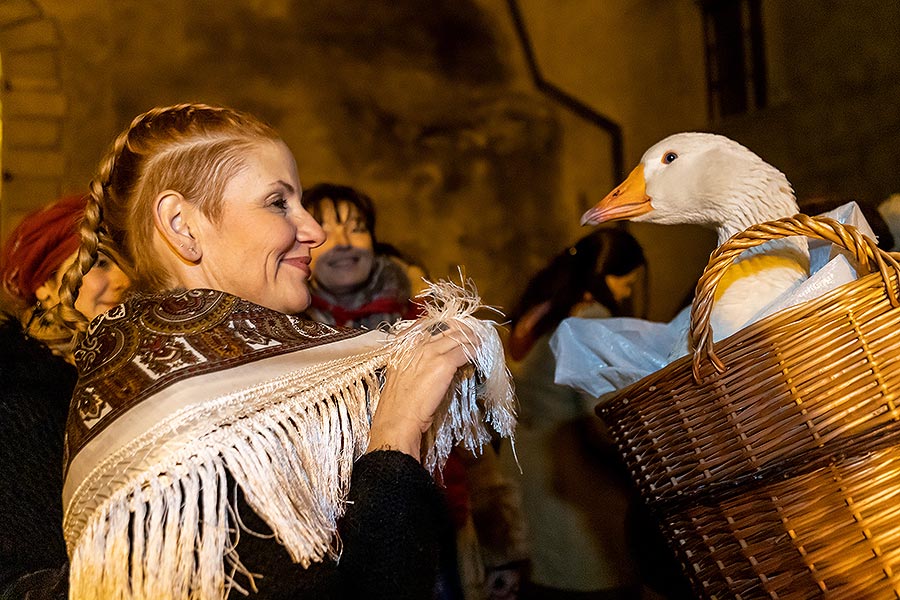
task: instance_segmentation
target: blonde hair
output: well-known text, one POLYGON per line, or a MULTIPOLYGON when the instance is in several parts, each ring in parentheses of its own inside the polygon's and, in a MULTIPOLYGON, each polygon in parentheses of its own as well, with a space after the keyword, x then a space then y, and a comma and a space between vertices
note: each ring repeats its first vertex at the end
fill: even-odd
POLYGON ((87 329, 87 320, 73 307, 83 276, 94 266, 100 248, 110 249, 127 267, 134 291, 154 292, 167 289, 174 284, 153 248, 154 227, 153 202, 158 193, 165 190, 175 190, 213 221, 221 215, 223 190, 228 182, 245 164, 243 158, 245 151, 262 140, 280 140, 278 134, 270 127, 251 115, 232 109, 201 104, 179 104, 152 109, 134 119, 129 127, 116 138, 90 185, 91 191, 80 228, 81 242, 75 262, 62 277, 59 310, 63 321, 80 333, 87 329))

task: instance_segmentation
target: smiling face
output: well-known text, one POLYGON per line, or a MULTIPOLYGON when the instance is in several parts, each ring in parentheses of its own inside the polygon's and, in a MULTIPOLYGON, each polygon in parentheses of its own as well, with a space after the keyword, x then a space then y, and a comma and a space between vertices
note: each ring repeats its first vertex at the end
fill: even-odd
MULTIPOLYGON (((89 320, 105 312, 119 303, 130 284, 130 280, 114 261, 101 253, 98 257, 97 261, 88 273, 84 275, 74 307, 89 320)), ((43 306, 49 308, 59 303, 59 290, 63 275, 75 261, 77 256, 77 252, 69 256, 64 262, 53 277, 39 287, 35 293, 43 306)))
POLYGON ((310 250, 324 242, 325 235, 322 229, 301 203, 301 190, 295 161, 288 147, 280 141, 261 141, 244 157, 245 167, 227 183, 223 192, 221 214, 213 220, 196 211, 191 233, 197 241, 200 257, 197 263, 199 271, 191 282, 193 286, 221 290, 269 308, 289 314, 304 311, 309 305, 310 250))
POLYGON ((334 201, 325 200, 320 204, 321 224, 327 235, 327 241, 314 251, 312 268, 318 284, 333 293, 340 294, 351 292, 364 285, 372 272, 374 261, 374 244, 372 234, 369 230, 363 217, 352 203, 340 200, 334 201))

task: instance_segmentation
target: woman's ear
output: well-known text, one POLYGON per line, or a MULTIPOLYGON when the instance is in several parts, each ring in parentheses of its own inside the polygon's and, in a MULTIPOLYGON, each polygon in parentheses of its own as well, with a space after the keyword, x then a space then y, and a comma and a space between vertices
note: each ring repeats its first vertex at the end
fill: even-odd
POLYGON ((58 291, 56 288, 56 282, 54 279, 50 279, 39 286, 35 291, 35 297, 43 308, 50 308, 59 303, 58 291))
POLYGON ((155 201, 153 215, 156 227, 166 240, 173 251, 185 261, 191 263, 197 263, 203 254, 199 243, 191 233, 191 223, 196 209, 180 193, 170 190, 166 190, 158 195, 155 201))

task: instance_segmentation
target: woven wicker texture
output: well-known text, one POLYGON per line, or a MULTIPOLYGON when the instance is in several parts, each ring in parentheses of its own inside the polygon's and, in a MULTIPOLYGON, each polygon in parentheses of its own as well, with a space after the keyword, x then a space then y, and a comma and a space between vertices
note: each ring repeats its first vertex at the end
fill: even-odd
POLYGON ((599 408, 644 500, 657 513, 698 594, 710 598, 900 598, 900 411, 896 405, 900 379, 900 312, 896 293, 900 271, 897 261, 855 230, 830 219, 801 216, 760 224, 734 237, 714 252, 698 285, 691 323, 692 354, 624 389, 599 408), (868 274, 812 301, 778 312, 713 345, 709 322, 716 285, 727 267, 747 248, 794 234, 823 239, 841 246, 868 274))

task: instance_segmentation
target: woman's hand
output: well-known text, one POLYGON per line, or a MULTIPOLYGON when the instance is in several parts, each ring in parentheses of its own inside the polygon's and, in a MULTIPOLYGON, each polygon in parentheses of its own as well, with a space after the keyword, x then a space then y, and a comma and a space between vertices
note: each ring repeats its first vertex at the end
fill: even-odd
POLYGON ((372 422, 368 451, 391 449, 403 452, 419 460, 422 435, 431 427, 435 412, 443 399, 458 369, 469 363, 468 356, 475 356, 475 338, 471 331, 457 323, 451 323, 445 330, 435 334, 428 340, 416 348, 407 364, 388 369, 385 384, 372 422))

